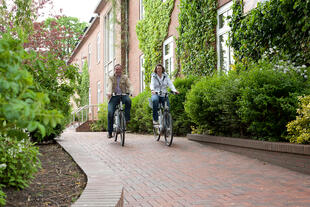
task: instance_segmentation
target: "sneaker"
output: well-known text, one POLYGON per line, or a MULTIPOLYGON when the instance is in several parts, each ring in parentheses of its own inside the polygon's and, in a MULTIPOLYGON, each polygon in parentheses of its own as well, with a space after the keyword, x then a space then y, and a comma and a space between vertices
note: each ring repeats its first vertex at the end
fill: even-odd
POLYGON ((159 125, 159 122, 158 121, 154 121, 153 119, 153 125, 159 125))
POLYGON ((108 133, 107 136, 108 139, 112 138, 112 136, 113 138, 112 133, 108 133))

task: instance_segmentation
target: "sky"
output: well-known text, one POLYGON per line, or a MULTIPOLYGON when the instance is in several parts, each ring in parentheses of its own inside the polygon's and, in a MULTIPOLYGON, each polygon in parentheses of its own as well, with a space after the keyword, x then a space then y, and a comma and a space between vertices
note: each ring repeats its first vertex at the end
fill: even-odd
POLYGON ((59 13, 59 9, 62 8, 62 14, 66 15, 67 16, 77 17, 81 20, 79 21, 89 22, 89 21, 93 15, 94 17, 94 11, 100 0, 53 0, 54 6, 54 10, 58 13, 59 13))

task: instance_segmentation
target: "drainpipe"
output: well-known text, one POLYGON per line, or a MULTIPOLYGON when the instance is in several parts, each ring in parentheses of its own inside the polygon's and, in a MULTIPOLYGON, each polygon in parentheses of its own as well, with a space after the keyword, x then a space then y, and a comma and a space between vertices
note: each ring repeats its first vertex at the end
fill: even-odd
POLYGON ((126 71, 129 76, 129 62, 128 58, 129 50, 129 20, 128 18, 129 14, 128 16, 129 10, 128 12, 129 8, 128 3, 129 0, 124 0, 125 4, 124 7, 125 5, 125 32, 126 30, 125 37, 125 51, 126 71))

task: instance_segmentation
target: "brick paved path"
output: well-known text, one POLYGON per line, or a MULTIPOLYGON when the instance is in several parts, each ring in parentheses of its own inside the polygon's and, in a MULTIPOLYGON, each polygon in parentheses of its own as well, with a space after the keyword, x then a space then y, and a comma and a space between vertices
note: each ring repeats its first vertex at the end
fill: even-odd
POLYGON ((152 206, 157 207, 161 206, 165 207, 174 206, 172 207, 185 206, 224 207, 228 206, 243 207, 253 206, 258 207, 310 207, 310 176, 239 155, 210 147, 206 144, 190 141, 185 138, 176 138, 171 148, 167 147, 161 142, 154 141, 153 136, 131 134, 127 134, 125 146, 121 148, 120 144, 106 138, 106 133, 82 133, 66 132, 61 136, 72 145, 79 145, 82 152, 86 152, 94 159, 100 160, 114 172, 121 180, 124 186, 125 207, 136 207, 141 206, 145 207, 152 206))

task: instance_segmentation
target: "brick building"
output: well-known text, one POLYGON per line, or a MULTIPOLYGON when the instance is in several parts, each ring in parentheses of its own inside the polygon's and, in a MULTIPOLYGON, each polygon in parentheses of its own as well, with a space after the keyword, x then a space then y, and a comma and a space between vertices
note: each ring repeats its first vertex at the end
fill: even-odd
MULTIPOLYGON (((106 0, 99 0, 98 4, 94 12, 97 15, 91 19, 90 25, 85 32, 83 37, 74 50, 70 59, 69 63, 78 65, 81 70, 85 60, 87 60, 89 69, 90 78, 89 99, 91 104, 101 104, 106 96, 107 80, 108 74, 112 74, 114 65, 118 63, 122 64, 132 83, 134 91, 132 95, 137 96, 145 87, 144 82, 143 55, 138 46, 139 44, 135 30, 137 22, 143 18, 144 9, 143 6, 143 0, 134 0, 130 1, 122 0, 116 0, 116 7, 113 7, 112 1, 106 0), (113 20, 115 11, 116 21, 113 20)), ((229 65, 233 62, 232 57, 233 51, 225 44, 230 30, 225 17, 231 13, 232 0, 218 0, 218 15, 217 13, 218 22, 222 22, 217 27, 217 39, 218 69, 225 70, 229 70, 229 65)), ((163 43, 163 64, 170 72, 174 70, 175 60, 175 50, 176 46, 174 37, 178 37, 177 27, 178 25, 178 17, 180 0, 175 0, 174 6, 166 39, 163 43)), ((244 0, 244 11, 245 13, 255 7, 258 2, 262 2, 267 0, 244 0)))

